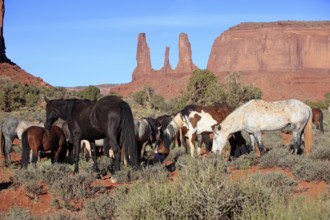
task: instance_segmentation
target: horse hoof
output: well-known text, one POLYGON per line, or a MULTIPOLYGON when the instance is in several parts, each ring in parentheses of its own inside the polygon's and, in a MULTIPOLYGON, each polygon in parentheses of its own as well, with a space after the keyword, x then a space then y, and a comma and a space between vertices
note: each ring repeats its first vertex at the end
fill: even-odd
POLYGON ((117 183, 119 181, 115 178, 113 177, 112 176, 110 181, 113 183, 117 183))

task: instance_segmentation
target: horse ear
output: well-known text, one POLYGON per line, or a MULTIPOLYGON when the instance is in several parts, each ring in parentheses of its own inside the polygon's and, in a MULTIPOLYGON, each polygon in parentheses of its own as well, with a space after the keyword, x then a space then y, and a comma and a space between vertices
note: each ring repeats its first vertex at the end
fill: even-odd
POLYGON ((49 99, 45 96, 45 98, 44 98, 47 104, 49 103, 49 99))

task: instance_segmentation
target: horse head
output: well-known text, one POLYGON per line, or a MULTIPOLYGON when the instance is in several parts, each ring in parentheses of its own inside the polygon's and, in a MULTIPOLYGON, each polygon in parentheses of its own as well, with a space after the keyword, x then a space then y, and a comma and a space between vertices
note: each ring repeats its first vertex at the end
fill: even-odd
POLYGON ((45 119, 44 127, 48 130, 50 130, 53 123, 61 116, 63 109, 63 100, 60 99, 56 100, 50 100, 46 97, 45 96, 46 106, 46 121, 45 119))

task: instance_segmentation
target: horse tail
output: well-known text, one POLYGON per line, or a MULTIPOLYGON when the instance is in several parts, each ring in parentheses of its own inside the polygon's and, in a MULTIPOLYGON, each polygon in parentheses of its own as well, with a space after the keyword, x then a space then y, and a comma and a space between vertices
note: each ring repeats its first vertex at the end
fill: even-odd
POLYGON ((308 120, 304 129, 304 134, 305 150, 305 154, 307 157, 310 153, 310 149, 312 141, 312 112, 310 108, 308 107, 309 112, 309 116, 308 120))
POLYGON ((323 111, 320 111, 319 118, 319 127, 321 132, 324 133, 323 118, 323 111))
POLYGON ((23 167, 26 167, 29 161, 30 146, 29 145, 28 140, 27 133, 25 130, 22 134, 21 141, 23 150, 22 148, 22 152, 21 165, 23 167))
POLYGON ((122 116, 121 125, 120 144, 125 147, 124 148, 125 152, 125 157, 128 161, 130 165, 137 168, 138 166, 138 156, 136 139, 135 134, 135 130, 133 114, 130 107, 125 101, 121 102, 121 118, 122 116))

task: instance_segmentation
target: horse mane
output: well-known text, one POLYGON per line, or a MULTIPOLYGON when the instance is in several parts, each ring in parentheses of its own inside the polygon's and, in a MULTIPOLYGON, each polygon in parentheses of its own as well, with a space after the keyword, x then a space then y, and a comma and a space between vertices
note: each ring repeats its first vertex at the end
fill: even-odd
POLYGON ((180 111, 181 115, 189 115, 191 112, 196 110, 197 105, 196 105, 190 104, 192 105, 189 105, 184 108, 180 111))
POLYGON ((171 143, 176 136, 177 132, 182 126, 183 121, 182 120, 182 116, 180 111, 170 122, 167 126, 162 136, 164 143, 166 147, 169 147, 171 143), (180 124, 177 123, 180 121, 180 124))

